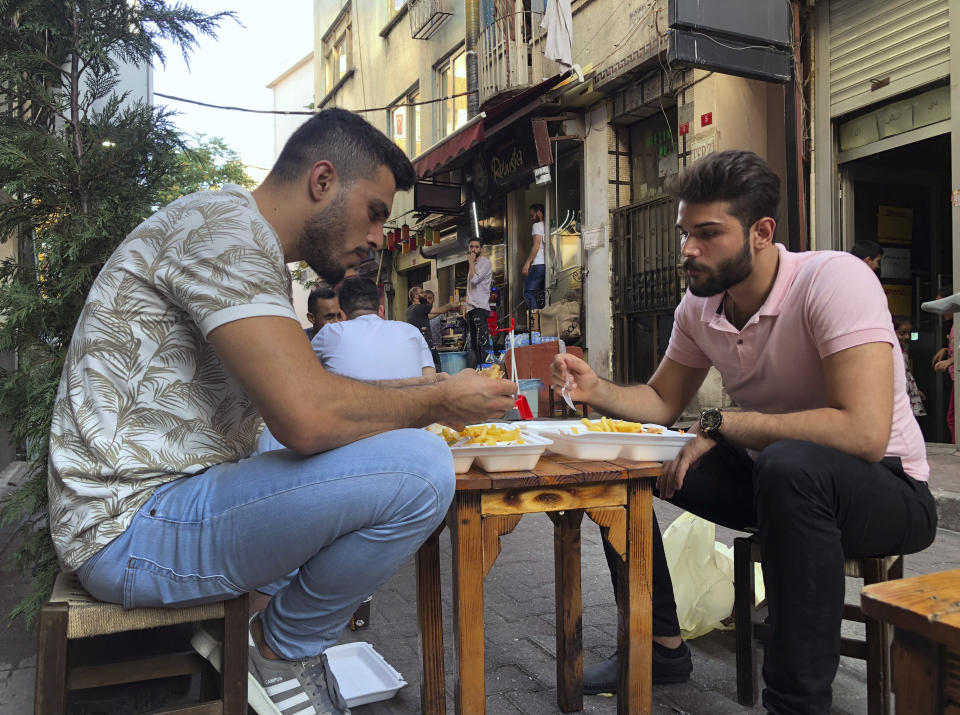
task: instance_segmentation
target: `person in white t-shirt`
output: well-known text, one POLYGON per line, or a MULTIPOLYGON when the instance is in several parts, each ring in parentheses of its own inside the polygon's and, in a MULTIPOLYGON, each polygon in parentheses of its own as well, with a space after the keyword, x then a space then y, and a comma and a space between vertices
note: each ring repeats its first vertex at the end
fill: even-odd
POLYGON ((347 321, 327 325, 313 338, 312 347, 324 368, 333 373, 359 380, 386 380, 410 378, 434 374, 436 370, 430 349, 417 327, 405 322, 383 319, 383 309, 376 284, 368 278, 357 277, 344 280, 338 291, 338 297, 347 321))
POLYGON ((529 310, 537 310, 543 307, 545 302, 545 240, 544 217, 545 208, 543 204, 532 204, 529 210, 532 224, 531 237, 531 249, 528 257, 523 265, 522 272, 524 276, 523 295, 529 310))

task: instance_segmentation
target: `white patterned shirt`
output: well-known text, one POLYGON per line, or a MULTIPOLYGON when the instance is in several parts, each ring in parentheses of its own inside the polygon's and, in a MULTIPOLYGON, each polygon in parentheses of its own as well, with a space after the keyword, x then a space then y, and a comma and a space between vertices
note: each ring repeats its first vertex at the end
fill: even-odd
POLYGON ((136 227, 117 248, 96 278, 74 332, 62 374, 53 413, 48 480, 50 529, 62 567, 72 572, 121 533, 157 486, 251 454, 262 422, 257 410, 205 338, 217 326, 251 316, 278 316, 298 320, 292 306, 290 277, 276 233, 261 215, 250 192, 230 183, 219 191, 199 192, 176 200, 136 227))

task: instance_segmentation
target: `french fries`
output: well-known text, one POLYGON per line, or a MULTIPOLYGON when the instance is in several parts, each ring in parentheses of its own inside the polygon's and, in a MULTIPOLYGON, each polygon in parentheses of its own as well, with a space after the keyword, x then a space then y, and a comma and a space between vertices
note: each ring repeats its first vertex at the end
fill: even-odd
POLYGON ((602 417, 598 420, 590 420, 585 418, 581 419, 581 423, 586 427, 587 431, 594 432, 603 432, 624 433, 663 434, 666 430, 660 426, 644 425, 641 423, 611 419, 606 417, 602 417))
POLYGON ((469 425, 462 432, 458 432, 448 427, 435 423, 424 428, 429 431, 440 436, 451 446, 465 438, 469 438, 465 445, 491 446, 504 445, 518 445, 525 444, 519 428, 508 429, 493 425, 469 425))

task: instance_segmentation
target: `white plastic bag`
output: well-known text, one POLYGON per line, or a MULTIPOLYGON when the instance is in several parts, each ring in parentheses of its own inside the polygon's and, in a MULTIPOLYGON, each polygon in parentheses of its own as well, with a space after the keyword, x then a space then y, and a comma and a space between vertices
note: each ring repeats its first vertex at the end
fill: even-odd
MULTIPOLYGON (((715 527, 713 523, 685 511, 663 533, 664 549, 673 584, 681 635, 685 639, 692 639, 716 629, 726 630, 733 627, 723 625, 722 621, 731 615, 734 602, 733 574, 734 570, 732 548, 715 541, 715 527)), ((755 596, 757 604, 765 597, 760 565, 755 563, 755 596)))

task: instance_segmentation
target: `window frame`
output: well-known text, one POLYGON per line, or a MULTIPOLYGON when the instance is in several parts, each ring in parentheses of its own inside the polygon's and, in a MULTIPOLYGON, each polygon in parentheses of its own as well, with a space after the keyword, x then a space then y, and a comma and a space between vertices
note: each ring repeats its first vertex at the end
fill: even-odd
MULTIPOLYGON (((435 100, 458 93, 454 91, 456 83, 455 64, 461 57, 465 64, 466 58, 465 43, 460 43, 434 66, 434 82, 435 100)), ((439 140, 453 133, 465 124, 468 119, 458 125, 455 118, 458 99, 446 99, 436 103, 436 110, 434 114, 435 140, 439 140), (448 118, 451 114, 455 117, 448 123, 448 118)), ((463 96, 459 101, 466 105, 467 96, 463 96)))
POLYGON ((391 104, 388 111, 389 135, 394 142, 404 150, 408 157, 413 158, 421 153, 423 144, 422 137, 422 113, 419 108, 423 105, 416 105, 412 103, 420 101, 420 92, 419 83, 415 83, 391 104), (405 110, 404 127, 406 135, 401 145, 397 140, 395 132, 395 113, 401 109, 405 110))
POLYGON ((352 20, 349 3, 334 21, 322 39, 325 91, 328 94, 342 82, 353 71, 352 56, 352 20))

